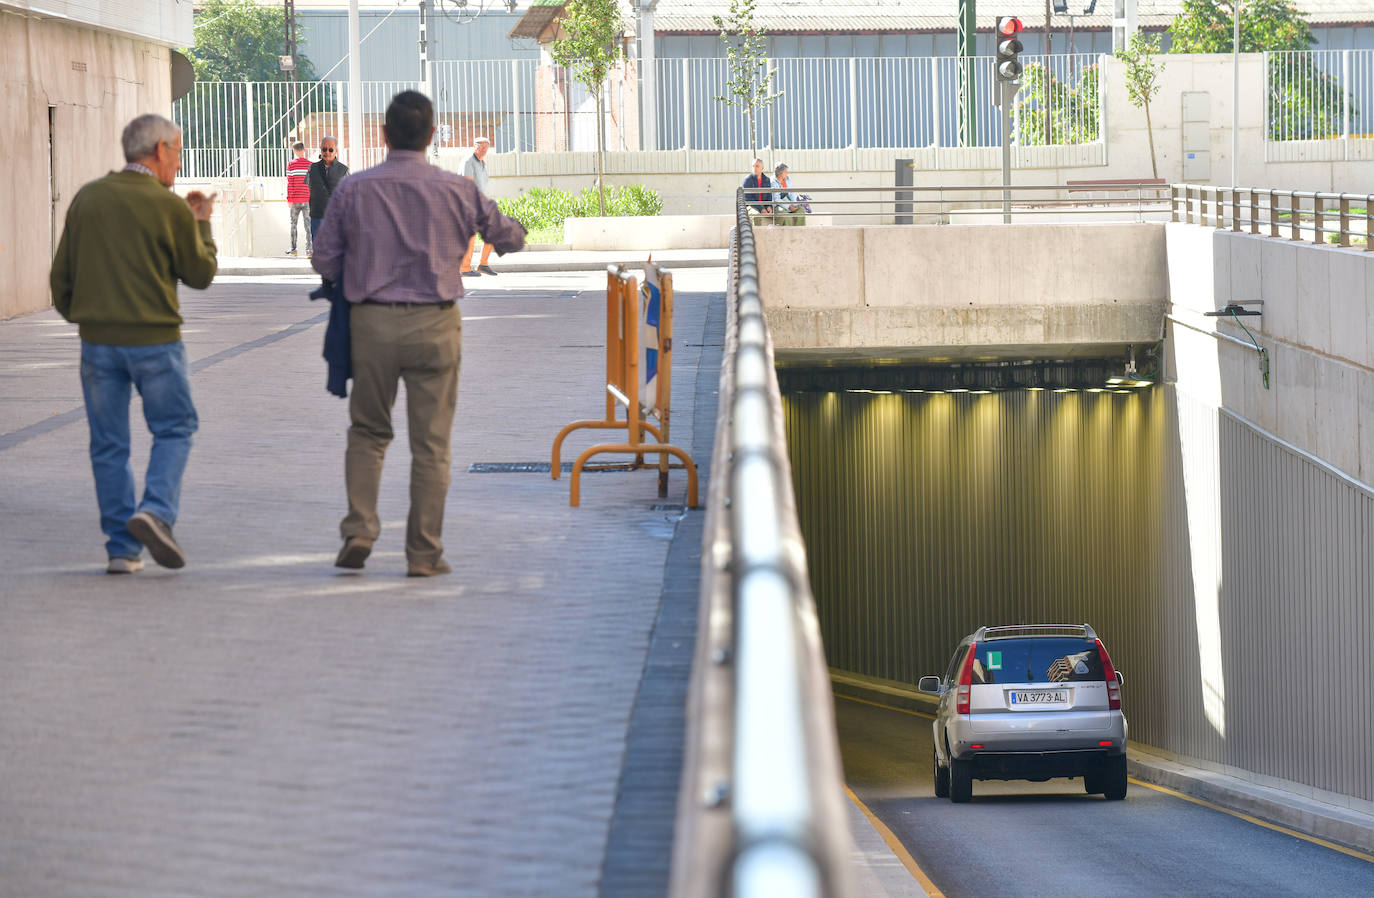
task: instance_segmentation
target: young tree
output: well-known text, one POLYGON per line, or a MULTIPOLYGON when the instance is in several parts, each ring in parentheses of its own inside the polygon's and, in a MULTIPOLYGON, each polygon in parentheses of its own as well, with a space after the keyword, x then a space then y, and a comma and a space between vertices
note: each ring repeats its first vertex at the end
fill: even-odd
MULTIPOLYGON (((1334 76, 1321 72, 1310 54, 1272 57, 1268 74, 1270 135, 1272 139, 1304 139, 1330 136, 1340 132, 1343 104, 1350 101, 1334 76)), ((1240 53, 1272 51, 1306 51, 1316 42, 1302 13, 1291 0, 1242 0, 1240 10, 1240 53)), ((1232 53, 1235 3, 1231 0, 1184 0, 1181 13, 1168 28, 1173 38, 1170 53, 1232 53)))
POLYGON ((605 143, 603 104, 603 88, 609 74, 618 62, 621 54, 620 42, 626 27, 617 0, 568 0, 559 19, 560 35, 550 46, 550 53, 556 64, 571 69, 574 78, 585 86, 595 97, 597 129, 597 171, 596 182, 601 216, 605 215, 604 157, 605 143))
POLYGON ((1117 51, 1114 56, 1124 64, 1128 100, 1134 105, 1144 110, 1147 126, 1147 140, 1149 144, 1153 178, 1159 178, 1154 145, 1149 104, 1160 88, 1159 80, 1163 67, 1162 61, 1154 58, 1160 49, 1157 39, 1146 36, 1138 29, 1132 36, 1127 46, 1117 51))
POLYGON ((726 45, 730 74, 727 84, 729 96, 713 98, 739 108, 747 115, 751 152, 756 157, 758 153, 757 116, 782 94, 773 90, 774 71, 767 70, 766 47, 766 32, 756 26, 754 15, 757 0, 731 0, 729 17, 712 16, 712 20, 721 33, 721 39, 726 45))

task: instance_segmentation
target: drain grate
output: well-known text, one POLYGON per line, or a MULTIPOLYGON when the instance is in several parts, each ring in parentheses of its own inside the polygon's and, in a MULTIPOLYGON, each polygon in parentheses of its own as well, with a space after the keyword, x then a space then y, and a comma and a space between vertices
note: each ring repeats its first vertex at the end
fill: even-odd
MULTIPOLYGON (((551 464, 548 462, 476 462, 469 465, 468 473, 534 473, 551 474, 551 464)), ((584 466, 583 472, 622 471, 637 470, 633 464, 603 464, 584 466)), ((571 473, 573 466, 573 462, 561 462, 562 473, 571 473)), ((638 470, 657 470, 647 465, 638 470)))

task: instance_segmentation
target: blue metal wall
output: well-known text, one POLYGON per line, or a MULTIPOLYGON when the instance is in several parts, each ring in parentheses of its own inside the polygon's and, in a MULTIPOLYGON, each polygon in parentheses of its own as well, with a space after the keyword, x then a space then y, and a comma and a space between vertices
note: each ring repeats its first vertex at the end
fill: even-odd
MULTIPOLYGON (((511 40, 506 36, 519 19, 521 13, 487 12, 462 25, 439 14, 430 18, 431 58, 435 60, 485 60, 538 59, 539 48, 532 40, 511 40)), ((360 30, 363 37, 362 80, 415 80, 419 78, 418 10, 407 6, 389 16, 387 11, 367 10, 360 13, 360 30)), ((348 54, 347 11, 301 11, 301 49, 314 65, 317 75, 322 76, 348 54)), ((327 76, 329 80, 346 81, 349 77, 346 61, 327 76)))

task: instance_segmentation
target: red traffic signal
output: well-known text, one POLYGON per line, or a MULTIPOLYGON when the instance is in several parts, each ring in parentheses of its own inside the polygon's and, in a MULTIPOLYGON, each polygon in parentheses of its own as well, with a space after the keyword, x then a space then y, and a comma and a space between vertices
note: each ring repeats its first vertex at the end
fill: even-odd
POLYGON ((998 17, 996 24, 996 51, 995 70, 999 82, 1017 84, 1024 68, 1017 58, 1024 48, 1022 43, 1017 37, 1023 26, 1018 17, 998 17))

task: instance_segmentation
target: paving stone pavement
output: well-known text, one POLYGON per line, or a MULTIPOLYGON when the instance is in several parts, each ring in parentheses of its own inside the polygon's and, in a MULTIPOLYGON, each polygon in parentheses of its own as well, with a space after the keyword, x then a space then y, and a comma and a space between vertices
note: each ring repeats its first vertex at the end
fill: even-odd
MULTIPOLYGON (((429 580, 406 579, 402 548, 409 456, 402 413, 381 490, 384 533, 362 576, 332 568, 344 502, 342 477, 346 403, 326 393, 320 353, 325 307, 306 301, 310 277, 221 278, 206 292, 182 291, 194 397, 202 420, 186 477, 177 534, 190 560, 180 573, 150 567, 134 577, 107 577, 81 410, 75 329, 48 311, 0 324, 0 896, 29 896, 595 895, 598 890, 632 711, 664 590, 666 559, 683 513, 654 507, 685 503, 685 477, 674 471, 669 499, 658 498, 654 472, 587 474, 580 509, 568 508, 567 481, 536 474, 468 474, 473 462, 545 461, 559 426, 603 412, 604 274, 507 274, 464 299, 463 361, 444 545, 455 574, 429 580)), ((711 296, 724 290, 724 270, 701 269, 677 273, 673 442, 691 446, 701 345, 720 342, 706 324, 711 296)), ((149 446, 134 400, 134 465, 140 484, 149 446)), ((586 432, 567 441, 565 458, 601 437, 586 432)))

